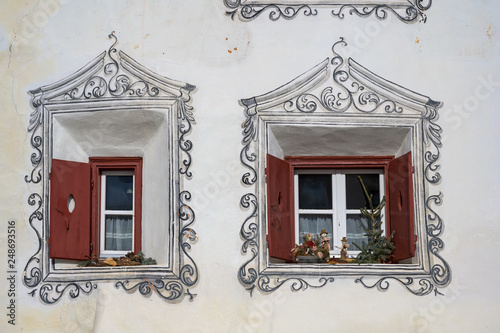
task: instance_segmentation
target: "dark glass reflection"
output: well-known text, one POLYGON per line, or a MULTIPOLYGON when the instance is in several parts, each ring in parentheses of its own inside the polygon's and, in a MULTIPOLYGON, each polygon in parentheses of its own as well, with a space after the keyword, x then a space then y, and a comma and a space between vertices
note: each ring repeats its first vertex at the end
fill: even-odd
POLYGON ((299 209, 332 209, 332 188, 331 175, 313 174, 301 174, 298 176, 299 180, 299 209))
POLYGON ((379 174, 350 174, 346 174, 346 199, 347 209, 359 209, 363 207, 369 208, 368 200, 367 200, 362 188, 361 184, 358 178, 358 175, 361 177, 369 195, 374 195, 372 200, 375 208, 380 202, 379 179, 379 174))
POLYGON ((133 176, 106 176, 106 210, 132 210, 133 204, 133 176))

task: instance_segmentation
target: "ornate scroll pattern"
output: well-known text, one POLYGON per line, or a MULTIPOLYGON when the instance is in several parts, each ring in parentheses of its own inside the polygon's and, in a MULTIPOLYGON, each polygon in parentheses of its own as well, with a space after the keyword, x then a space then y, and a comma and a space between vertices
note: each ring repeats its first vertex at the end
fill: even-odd
POLYGON ((427 164, 425 168, 425 177, 428 182, 432 184, 435 184, 439 182, 441 178, 440 174, 436 171, 439 169, 439 165, 436 164, 440 156, 439 150, 442 146, 441 139, 441 134, 442 130, 440 126, 435 123, 438 115, 435 108, 427 107, 426 109, 426 113, 423 118, 424 122, 424 139, 426 143, 430 145, 429 150, 426 151, 424 157, 427 164))
POLYGON ((242 19, 247 20, 253 20, 265 12, 269 12, 268 19, 275 21, 281 18, 288 19, 293 19, 301 12, 306 16, 312 16, 317 15, 317 10, 312 8, 308 5, 293 5, 271 4, 244 4, 245 0, 224 0, 225 6, 233 10, 229 11, 226 11, 226 15, 229 15, 234 20, 235 15, 239 14, 242 19))
MULTIPOLYGON (((417 145, 421 164, 420 168, 422 176, 418 182, 423 182, 423 209, 426 217, 419 223, 425 223, 425 233, 421 235, 425 260, 430 268, 418 267, 420 271, 414 273, 396 272, 370 267, 360 270, 355 282, 369 289, 387 290, 393 281, 416 296, 435 295, 443 295, 439 290, 451 282, 451 271, 449 266, 439 253, 445 246, 440 238, 443 230, 443 222, 433 206, 442 204, 442 193, 432 194, 432 185, 437 185, 441 179, 438 162, 440 155, 442 129, 436 122, 441 104, 383 79, 365 69, 351 59, 344 61, 335 48, 346 44, 342 38, 332 46, 333 57, 329 64, 332 72, 333 85, 320 81, 315 85, 302 89, 299 82, 306 82, 317 76, 322 67, 316 67, 282 87, 280 94, 273 92, 256 97, 240 100, 246 107, 245 113, 246 119, 243 125, 243 148, 240 154, 241 163, 251 172, 245 172, 242 179, 244 184, 253 187, 255 191, 245 194, 240 201, 241 208, 251 209, 251 213, 244 221, 239 234, 243 240, 242 255, 252 254, 239 269, 238 276, 239 280, 251 294, 256 289, 266 293, 274 291, 289 282, 293 291, 304 290, 309 287, 320 288, 333 281, 335 277, 344 275, 341 269, 338 275, 335 270, 322 270, 321 277, 317 283, 309 283, 318 274, 315 268, 302 269, 295 266, 293 275, 288 274, 286 266, 273 267, 272 274, 258 262, 266 255, 262 237, 258 234, 264 229, 265 217, 259 216, 259 212, 265 212, 258 196, 259 192, 264 190, 257 181, 260 161, 257 156, 264 156, 254 152, 260 147, 256 130, 262 126, 257 122, 266 120, 258 115, 260 111, 269 118, 274 110, 277 114, 274 121, 285 121, 289 114, 296 123, 299 116, 321 111, 321 120, 331 114, 337 123, 339 117, 346 113, 351 117, 355 115, 377 114, 375 118, 381 120, 389 114, 392 120, 393 116, 410 117, 412 124, 421 124, 422 142, 417 145), (320 82, 327 87, 314 90, 320 82), (399 104, 402 96, 405 100, 406 105, 399 104), (369 279, 375 282, 365 282, 369 279), (299 275, 296 271, 304 272, 299 275)), ((422 0, 417 3, 421 6, 422 0)))
POLYGON ((253 208, 250 216, 246 218, 240 230, 240 237, 242 237, 244 241, 241 251, 244 255, 250 250, 252 254, 251 258, 246 261, 240 268, 238 272, 238 277, 241 283, 246 286, 248 290, 252 293, 258 274, 256 269, 248 266, 256 259, 259 251, 258 236, 258 225, 256 220, 258 212, 258 205, 256 196, 251 193, 247 193, 240 199, 240 204, 243 208, 247 209, 253 206, 253 208))
POLYGON ((147 96, 152 97, 159 96, 160 90, 158 87, 150 85, 144 80, 135 80, 128 75, 120 73, 120 67, 118 62, 115 58, 117 39, 113 32, 107 37, 115 39, 112 45, 108 50, 107 54, 111 62, 107 63, 104 67, 104 71, 103 76, 97 75, 93 76, 85 82, 82 86, 74 88, 64 94, 64 99, 75 100, 108 97, 133 96, 142 97, 147 96))
POLYGON ((192 148, 192 141, 185 139, 185 135, 186 135, 190 132, 192 127, 191 122, 194 122, 193 111, 192 113, 193 107, 186 104, 189 99, 186 102, 182 101, 179 102, 179 106, 178 115, 179 123, 178 127, 179 135, 179 147, 184 154, 185 158, 182 161, 182 165, 179 170, 180 174, 185 174, 188 178, 192 176, 192 174, 189 170, 191 163, 191 158, 190 151, 192 148))
POLYGON ((280 279, 279 277, 275 277, 273 282, 270 277, 266 275, 260 275, 258 282, 258 286, 260 290, 267 292, 272 292, 276 290, 289 281, 291 283, 290 287, 292 291, 296 291, 305 290, 309 288, 320 288, 324 286, 329 282, 331 283, 335 281, 333 277, 322 277, 318 279, 318 284, 311 284, 304 279, 300 278, 288 278, 280 279))
MULTIPOLYGON (((38 240, 38 247, 25 266, 23 274, 23 284, 32 290, 28 293, 33 297, 38 294, 41 301, 48 304, 56 303, 66 294, 73 298, 90 293, 97 288, 98 282, 92 282, 85 276, 73 277, 69 274, 59 282, 48 282, 47 278, 58 273, 50 262, 47 245, 49 226, 49 222, 43 210, 49 206, 46 201, 49 185, 48 179, 44 179, 48 174, 48 166, 44 164, 44 142, 51 142, 46 127, 50 125, 48 102, 52 105, 62 102, 67 109, 71 110, 74 102, 80 108, 83 104, 85 112, 93 112, 93 103, 99 103, 99 109, 111 109, 123 105, 122 98, 144 98, 145 105, 152 103, 156 108, 161 107, 168 111, 175 112, 172 131, 178 135, 172 139, 177 141, 176 150, 169 153, 179 157, 170 159, 175 162, 175 182, 178 189, 181 175, 189 179, 192 175, 190 168, 192 162, 191 151, 193 144, 187 137, 191 131, 194 120, 193 107, 187 104, 191 98, 189 94, 196 87, 188 84, 162 77, 148 70, 120 51, 118 58, 116 49, 117 39, 113 32, 110 36, 114 41, 111 47, 76 73, 56 83, 30 91, 33 97, 31 102, 34 109, 30 116, 28 131, 34 152, 30 155, 33 169, 25 178, 26 183, 43 184, 42 188, 29 196, 28 204, 35 207, 29 218, 29 224, 34 231, 38 240), (110 60, 105 64, 106 55, 110 60), (160 99, 155 98, 160 95, 165 98, 160 99)), ((130 273, 131 278, 116 282, 115 286, 132 293, 138 290, 143 296, 148 296, 154 291, 164 300, 178 302, 187 294, 191 300, 195 297, 188 289, 195 286, 198 281, 198 268, 189 253, 192 245, 197 239, 197 235, 192 226, 195 220, 195 213, 188 203, 191 199, 191 192, 181 191, 177 200, 178 211, 174 215, 177 223, 176 234, 167 235, 175 245, 172 266, 148 266, 146 270, 137 269, 130 273), (147 277, 138 283, 130 280, 138 280, 147 277)), ((98 281, 111 281, 102 274, 92 279, 98 281)), ((82 273, 68 268, 68 272, 82 273)), ((87 274, 101 274, 96 271, 87 274)), ((130 276, 125 271, 125 277, 130 276)))
POLYGON ((333 70, 333 81, 335 85, 324 88, 319 97, 310 93, 305 93, 291 99, 283 103, 283 109, 289 112, 299 111, 305 113, 311 113, 320 109, 324 111, 330 111, 336 113, 343 113, 349 110, 356 110, 362 113, 376 113, 380 111, 387 113, 402 113, 403 109, 397 102, 379 95, 373 91, 369 91, 365 86, 351 78, 350 74, 345 68, 345 64, 344 60, 338 53, 335 48, 348 45, 342 38, 332 46, 333 55, 331 62, 333 70))
POLYGON ((366 284, 363 280, 364 277, 360 277, 355 280, 355 283, 359 283, 365 287, 369 289, 376 287, 379 291, 386 291, 390 285, 389 281, 393 280, 405 287, 408 291, 417 296, 424 296, 430 294, 434 290, 436 291, 435 287, 429 279, 424 278, 418 280, 418 285, 421 287, 417 289, 412 289, 412 285, 414 284, 414 279, 411 277, 404 278, 388 277, 381 278, 372 285, 366 284))
POLYGON ((198 270, 194 261, 187 251, 191 249, 191 245, 188 241, 195 242, 198 238, 196 232, 191 228, 195 220, 195 213, 187 203, 191 198, 191 194, 187 191, 180 192, 180 200, 179 217, 183 224, 179 234, 179 247, 183 254, 183 260, 188 262, 181 262, 181 267, 179 275, 180 282, 189 287, 195 285, 198 279, 198 270))
POLYGON ((42 171, 43 142, 43 138, 40 134, 40 128, 43 122, 43 105, 41 101, 39 96, 32 99, 32 104, 35 109, 30 115, 30 118, 28 128, 28 133, 31 133, 30 142, 34 150, 30 158, 33 168, 29 175, 24 176, 27 183, 39 183, 42 179, 41 171, 42 171))
POLYGON ((253 185, 257 180, 257 173, 253 165, 257 157, 255 153, 251 149, 252 142, 255 142, 257 138, 257 123, 256 114, 255 110, 248 109, 246 113, 246 121, 242 124, 243 130, 243 138, 242 142, 244 146, 240 154, 240 159, 244 166, 250 170, 244 174, 242 178, 243 183, 247 185, 253 185))
POLYGON ((37 193, 32 193, 28 199, 28 204, 31 206, 36 206, 36 208, 30 216, 29 219, 29 223, 31 227, 35 232, 37 236, 38 242, 38 247, 34 255, 31 256, 26 265, 24 271, 23 278, 23 282, 27 287, 32 288, 36 287, 41 282, 42 278, 42 273, 39 267, 37 266, 40 262, 39 256, 42 248, 42 240, 39 228, 34 225, 34 219, 41 223, 43 220, 43 214, 41 210, 43 202, 41 196, 37 193))
POLYGON ((138 290, 140 294, 144 296, 150 296, 154 292, 163 299, 167 301, 178 301, 182 297, 186 295, 190 297, 190 301, 192 301, 196 295, 190 293, 189 289, 184 290, 184 286, 177 281, 169 281, 165 283, 165 280, 158 279, 152 282, 146 281, 139 282, 129 288, 130 281, 117 282, 115 285, 116 288, 122 287, 126 292, 133 293, 138 290))
POLYGON ((89 294, 95 289, 97 288, 97 285, 89 281, 81 284, 79 283, 58 284, 54 286, 51 284, 43 284, 40 288, 40 298, 43 302, 47 304, 51 304, 55 303, 60 300, 63 295, 67 292, 71 298, 76 298, 81 294, 79 293, 89 294))
POLYGON ((423 12, 423 7, 419 4, 413 4, 410 2, 406 7, 400 8, 393 7, 389 5, 343 5, 337 10, 332 10, 332 15, 342 20, 345 16, 344 12, 348 12, 351 15, 356 15, 360 17, 367 17, 372 15, 378 19, 381 20, 387 19, 389 13, 391 13, 402 22, 409 23, 415 22, 420 16, 420 21, 425 23, 427 19, 426 15, 423 12))
POLYGON ((234 20, 235 16, 239 16, 242 20, 249 21, 254 19, 267 11, 269 19, 275 21, 281 18, 288 19, 292 19, 302 13, 306 16, 316 16, 320 7, 333 8, 331 12, 333 16, 340 19, 344 19, 347 12, 350 15, 356 15, 360 17, 368 17, 372 15, 380 20, 387 19, 390 14, 392 14, 404 23, 411 23, 415 22, 420 18, 420 22, 426 22, 427 18, 424 12, 431 7, 433 1, 415 0, 408 0, 408 5, 392 5, 383 1, 379 3, 365 4, 353 4, 348 1, 344 2, 340 1, 331 1, 331 3, 313 4, 306 1, 302 3, 290 4, 274 3, 267 1, 255 1, 248 5, 245 0, 224 0, 225 7, 231 9, 225 13, 234 20))

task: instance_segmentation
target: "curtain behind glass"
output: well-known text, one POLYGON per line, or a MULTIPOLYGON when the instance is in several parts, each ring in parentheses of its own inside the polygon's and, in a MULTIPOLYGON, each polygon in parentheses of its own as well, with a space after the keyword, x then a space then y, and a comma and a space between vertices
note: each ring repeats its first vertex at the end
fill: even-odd
POLYGON ((132 225, 133 227, 132 215, 106 215, 105 226, 105 250, 120 251, 132 251, 132 236, 133 238, 132 225))

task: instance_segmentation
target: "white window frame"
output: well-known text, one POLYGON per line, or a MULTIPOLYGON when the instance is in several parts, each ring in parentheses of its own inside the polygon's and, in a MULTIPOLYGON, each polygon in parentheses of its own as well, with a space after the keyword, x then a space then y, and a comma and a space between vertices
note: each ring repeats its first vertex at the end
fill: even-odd
POLYGON ((136 187, 135 172, 132 170, 112 170, 108 171, 102 171, 100 178, 101 187, 100 198, 100 216, 99 220, 100 240, 100 257, 118 257, 126 255, 129 252, 134 251, 135 229, 135 205, 136 187), (123 251, 105 250, 105 244, 106 233, 105 228, 105 219, 106 215, 132 215, 132 244, 130 250, 123 251), (106 210, 106 176, 132 176, 133 182, 132 210, 106 210))
MULTIPOLYGON (((385 195, 385 175, 383 169, 375 168, 369 169, 295 169, 294 174, 294 193, 295 241, 298 245, 303 242, 300 235, 299 228, 299 214, 332 214, 333 229, 333 246, 330 251, 330 255, 340 256, 340 251, 341 241, 342 237, 347 237, 347 214, 360 214, 359 209, 347 209, 346 200, 346 185, 345 174, 379 174, 379 194, 382 199, 385 195), (299 174, 332 174, 332 209, 299 209, 299 182, 298 178, 299 174)), ((385 236, 386 208, 384 208, 381 217, 382 223, 381 227, 385 236)), ((349 257, 355 257, 360 251, 349 247, 348 253, 349 257)))

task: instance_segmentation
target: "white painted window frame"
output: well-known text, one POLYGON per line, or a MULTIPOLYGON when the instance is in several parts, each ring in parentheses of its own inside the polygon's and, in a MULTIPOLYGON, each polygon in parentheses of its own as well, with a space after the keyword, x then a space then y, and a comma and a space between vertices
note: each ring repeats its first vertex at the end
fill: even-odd
MULTIPOLYGON (((385 178, 383 170, 379 169, 296 169, 294 173, 294 205, 295 209, 294 213, 295 219, 295 241, 298 245, 303 242, 299 233, 299 214, 331 214, 333 226, 333 247, 330 252, 330 255, 340 256, 340 249, 336 246, 340 247, 342 238, 347 236, 347 214, 360 214, 360 210, 351 209, 347 209, 346 200, 346 185, 345 174, 379 174, 379 194, 382 199, 385 194, 385 178), (332 183, 332 209, 299 209, 299 185, 298 174, 328 174, 332 175, 331 179, 332 183)), ((386 214, 385 207, 381 216, 382 224, 381 229, 385 232, 385 218, 386 214)), ((354 257, 361 251, 350 248, 348 252, 350 257, 354 257)))
POLYGON ((112 170, 108 171, 103 171, 100 176, 101 189, 100 194, 100 216, 99 220, 100 238, 100 250, 101 248, 100 257, 118 257, 126 255, 129 252, 133 251, 134 247, 135 233, 135 203, 136 189, 135 172, 132 170, 112 170), (131 249, 124 251, 105 250, 105 239, 106 238, 105 223, 106 215, 132 215, 132 242, 131 249), (109 176, 133 176, 133 185, 132 210, 106 210, 106 194, 107 188, 106 177, 109 176))

